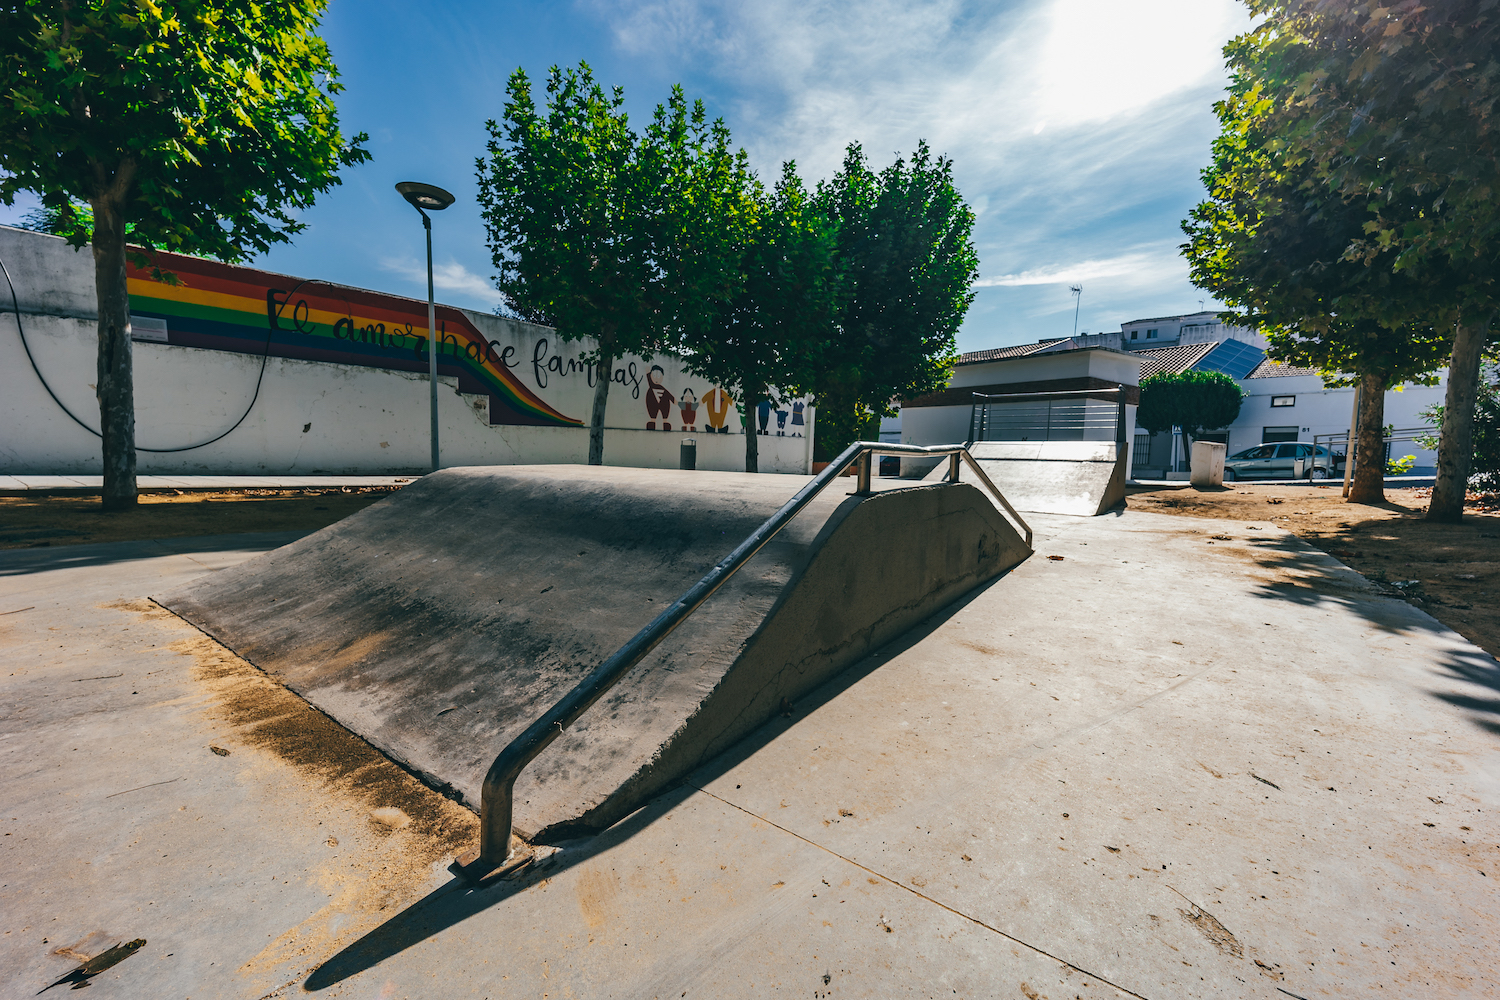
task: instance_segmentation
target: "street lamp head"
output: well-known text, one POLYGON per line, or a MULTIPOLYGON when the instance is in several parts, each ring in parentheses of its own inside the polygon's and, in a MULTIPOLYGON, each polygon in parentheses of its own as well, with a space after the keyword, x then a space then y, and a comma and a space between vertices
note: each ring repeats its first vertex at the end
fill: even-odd
POLYGON ((437 211, 447 208, 456 200, 454 195, 443 189, 429 184, 408 181, 395 184, 396 190, 411 204, 419 210, 437 211))

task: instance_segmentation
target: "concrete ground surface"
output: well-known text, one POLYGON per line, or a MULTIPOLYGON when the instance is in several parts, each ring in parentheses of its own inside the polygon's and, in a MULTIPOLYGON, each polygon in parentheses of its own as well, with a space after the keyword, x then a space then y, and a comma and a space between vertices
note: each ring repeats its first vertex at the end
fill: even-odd
POLYGON ((1087 520, 1036 515, 1037 555, 807 697, 681 786, 594 839, 570 843, 509 880, 474 890, 444 870, 473 837, 473 815, 418 785, 304 704, 142 596, 247 558, 276 538, 194 540, 0 553, 0 749, 5 761, 0 992, 30 996, 115 942, 147 938, 140 951, 94 978, 95 996, 282 997, 309 991, 340 997, 1070 997, 1485 997, 1499 992, 1500 872, 1500 664, 1428 616, 1270 524, 1124 512, 1087 520))
MULTIPOLYGON (((142 490, 170 489, 205 490, 365 486, 399 486, 413 481, 413 476, 209 476, 183 475, 142 475, 137 477, 137 487, 142 490)), ((23 475, 0 475, 0 491, 102 490, 103 476, 23 475)))

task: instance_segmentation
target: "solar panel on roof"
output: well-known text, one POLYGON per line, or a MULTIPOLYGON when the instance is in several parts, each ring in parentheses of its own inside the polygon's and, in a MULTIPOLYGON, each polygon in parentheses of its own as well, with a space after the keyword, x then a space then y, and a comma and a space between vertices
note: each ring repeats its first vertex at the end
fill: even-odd
POLYGON ((1221 343, 1193 366, 1195 370, 1223 372, 1236 379, 1245 378, 1265 360, 1265 352, 1241 341, 1230 340, 1221 343))

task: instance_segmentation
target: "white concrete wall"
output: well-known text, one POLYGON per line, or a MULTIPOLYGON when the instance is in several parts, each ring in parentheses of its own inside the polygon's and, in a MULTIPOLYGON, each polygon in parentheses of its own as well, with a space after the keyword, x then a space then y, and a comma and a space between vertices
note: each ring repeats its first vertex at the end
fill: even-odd
MULTIPOLYGON (((266 474, 414 473, 429 466, 428 379, 425 373, 270 357, 256 399, 261 355, 137 341, 134 345, 137 441, 144 448, 171 448, 203 442, 229 428, 256 398, 246 420, 222 441, 190 452, 138 455, 141 473, 266 474)), ((76 252, 56 238, 0 226, 0 253, 13 279, 27 341, 38 369, 64 405, 90 427, 99 427, 95 383, 96 332, 92 261, 88 251, 76 252)), ((50 397, 24 351, 7 287, 0 289, 0 472, 11 474, 99 474, 100 440, 68 418, 50 397)), ((711 386, 666 358, 657 360, 674 395, 691 386, 700 400, 698 431, 683 433, 675 405, 673 431, 647 430, 641 386, 650 364, 630 357, 616 364, 626 383, 612 385, 606 417, 605 462, 623 466, 677 468, 682 439, 696 439, 698 469, 743 470, 745 439, 732 409, 726 434, 708 433, 701 400, 711 386)), ((443 465, 576 463, 587 460, 587 428, 489 424, 489 395, 457 394, 455 379, 440 377, 439 418, 443 465)), ((546 368, 550 357, 575 358, 593 346, 589 341, 561 344, 550 329, 464 310, 466 318, 501 347, 515 347, 513 373, 544 401, 569 416, 587 420, 593 394, 586 371, 546 368)), ((773 415, 769 435, 759 436, 759 467, 764 472, 805 473, 811 466, 813 410, 805 409, 805 437, 779 436, 773 415)))
POLYGON ((1224 324, 1216 311, 1206 311, 1197 313, 1135 320, 1123 323, 1120 336, 1127 349, 1139 349, 1186 344, 1239 340, 1265 350, 1270 346, 1262 333, 1256 330, 1224 324), (1150 330, 1157 330, 1156 338, 1147 337, 1150 330))
POLYGON ((1130 385, 1138 384, 1140 359, 1123 352, 1101 349, 1084 349, 957 366, 948 386, 957 387, 1015 383, 1090 376, 1130 385))

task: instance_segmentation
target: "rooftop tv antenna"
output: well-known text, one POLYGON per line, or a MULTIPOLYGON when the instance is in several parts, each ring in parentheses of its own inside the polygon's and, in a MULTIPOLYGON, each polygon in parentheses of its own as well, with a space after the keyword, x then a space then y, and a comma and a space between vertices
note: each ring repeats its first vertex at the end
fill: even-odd
POLYGON ((1076 297, 1075 314, 1075 321, 1073 335, 1077 337, 1078 327, 1079 310, 1081 307, 1081 295, 1083 290, 1081 285, 1072 285, 1069 292, 1076 297))

